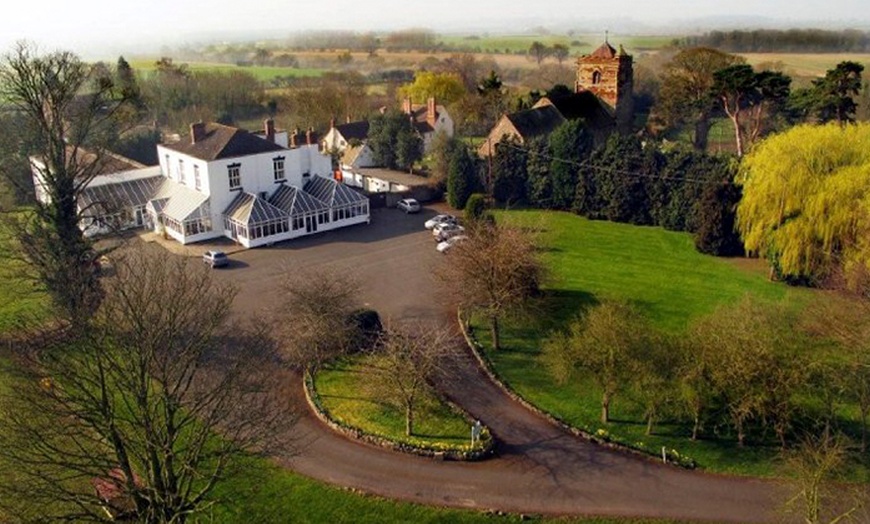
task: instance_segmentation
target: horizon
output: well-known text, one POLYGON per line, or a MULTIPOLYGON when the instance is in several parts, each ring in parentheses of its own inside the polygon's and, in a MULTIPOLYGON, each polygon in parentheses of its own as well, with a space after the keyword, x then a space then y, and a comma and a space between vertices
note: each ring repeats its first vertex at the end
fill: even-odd
POLYGON ((275 0, 261 0, 256 9, 243 5, 215 7, 199 0, 182 3, 156 0, 144 10, 137 4, 119 4, 107 9, 94 0, 82 0, 76 3, 44 0, 20 6, 0 20, 0 43, 7 51, 18 41, 27 40, 46 50, 62 49, 93 58, 105 58, 123 53, 158 53, 169 48, 218 42, 234 42, 281 39, 312 31, 388 32, 412 28, 426 28, 441 34, 541 34, 533 31, 546 30, 556 34, 570 30, 585 34, 609 31, 612 36, 697 34, 712 30, 812 28, 827 29, 870 29, 870 19, 861 8, 864 2, 855 0, 833 0, 824 6, 824 16, 819 16, 818 4, 804 0, 767 2, 762 5, 749 0, 693 2, 689 0, 664 0, 653 5, 635 0, 626 0, 618 13, 606 5, 591 5, 580 8, 566 0, 545 0, 534 5, 507 5, 491 0, 484 0, 471 4, 446 0, 437 8, 424 9, 401 6, 382 0, 364 6, 347 0, 336 0, 329 9, 311 4, 299 4, 288 10, 275 0), (274 13, 291 12, 286 18, 274 13))

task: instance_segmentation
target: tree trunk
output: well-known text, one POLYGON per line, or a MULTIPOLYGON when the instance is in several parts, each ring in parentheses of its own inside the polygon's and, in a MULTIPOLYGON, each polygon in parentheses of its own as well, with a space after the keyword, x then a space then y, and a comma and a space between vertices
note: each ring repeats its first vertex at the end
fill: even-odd
POLYGON ((609 411, 611 399, 609 393, 605 392, 603 394, 601 408, 602 406, 601 419, 601 423, 609 423, 609 411))
POLYGON ((707 150, 710 125, 708 115, 702 115, 695 122, 694 127, 693 146, 695 150, 703 152, 707 150))
POLYGON ((700 416, 697 414, 695 414, 693 422, 692 436, 691 439, 692 441, 696 441, 698 437, 698 435, 700 428, 700 416))
POLYGON ((500 349, 499 328, 499 322, 497 316, 493 315, 490 319, 491 323, 491 328, 492 346, 494 351, 498 351, 500 349))
POLYGON ((413 433, 413 409, 410 403, 406 405, 406 436, 411 436, 413 433))
POLYGON ((867 406, 861 406, 861 415, 862 431, 861 452, 863 453, 867 451, 867 420, 868 410, 867 406))
POLYGON ((646 433, 645 431, 646 436, 648 436, 652 435, 653 427, 654 417, 651 413, 647 417, 646 433))
POLYGON ((745 441, 745 437, 743 425, 742 421, 738 421, 737 423, 736 421, 736 427, 738 434, 738 446, 742 448, 744 445, 745 441))
POLYGON ((743 139, 741 130, 739 117, 740 113, 737 111, 730 115, 732 121, 735 129, 735 140, 737 156, 742 158, 743 154, 743 139))

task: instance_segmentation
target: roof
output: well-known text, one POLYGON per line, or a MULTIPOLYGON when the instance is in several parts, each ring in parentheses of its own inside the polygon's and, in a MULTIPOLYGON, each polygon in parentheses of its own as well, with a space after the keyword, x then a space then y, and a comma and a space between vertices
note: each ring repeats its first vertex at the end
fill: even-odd
POLYGON ((335 128, 341 135, 344 139, 348 141, 352 139, 363 140, 367 139, 369 130, 369 122, 364 120, 364 121, 351 122, 334 126, 335 128))
POLYGON ((187 140, 164 145, 168 148, 202 160, 209 161, 244 156, 273 151, 283 151, 285 148, 249 132, 233 127, 215 123, 205 123, 202 138, 195 142, 187 140))
POLYGON ((208 196, 169 179, 164 178, 150 202, 153 208, 157 210, 158 206, 162 206, 161 213, 166 216, 179 222, 208 215, 208 196))
POLYGON ((378 168, 361 168, 354 171, 364 176, 375 178, 389 182, 403 185, 408 187, 425 186, 431 184, 429 179, 418 175, 414 175, 401 171, 378 168))
POLYGON ((223 214, 228 217, 242 224, 249 225, 284 219, 288 219, 288 214, 281 209, 269 203, 268 201, 250 193, 240 193, 229 205, 226 209, 223 214))
POLYGON ((346 205, 367 201, 366 197, 360 194, 341 183, 334 180, 325 178, 315 174, 304 186, 304 191, 317 199, 326 203, 331 207, 346 205))
POLYGON ((608 127, 614 124, 611 112, 592 91, 583 91, 578 93, 555 97, 544 97, 536 103, 534 107, 542 107, 548 105, 554 106, 566 120, 584 119, 591 127, 608 127))
POLYGON ((590 57, 597 58, 611 59, 617 57, 617 50, 611 46, 606 40, 605 42, 589 55, 590 57))
POLYGON ((98 215, 114 213, 126 208, 146 205, 163 179, 162 175, 145 178, 135 179, 118 183, 86 187, 79 196, 79 206, 86 215, 98 215))
POLYGON ((272 195, 269 199, 269 203, 286 213, 295 216, 308 213, 313 213, 328 209, 329 206, 324 202, 317 199, 311 195, 293 186, 285 185, 281 185, 272 195))
MULTIPOLYGON (((419 132, 424 133, 434 132, 433 126, 428 121, 428 105, 423 105, 413 104, 411 107, 411 115, 414 119, 415 127, 419 132)), ((443 105, 437 104, 435 108, 435 122, 446 111, 443 105)))
POLYGON ((548 134, 561 125, 566 120, 556 107, 552 105, 545 105, 547 106, 538 107, 505 115, 523 139, 527 139, 548 134))

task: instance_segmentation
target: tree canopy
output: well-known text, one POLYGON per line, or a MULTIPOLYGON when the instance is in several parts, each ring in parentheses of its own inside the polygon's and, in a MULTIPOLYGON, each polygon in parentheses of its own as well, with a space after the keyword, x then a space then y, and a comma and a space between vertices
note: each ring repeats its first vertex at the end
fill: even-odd
POLYGON ((415 74, 413 83, 402 85, 399 91, 402 96, 411 98, 411 100, 419 103, 425 102, 428 98, 433 97, 440 103, 449 104, 455 102, 465 94, 466 89, 461 77, 454 73, 442 73, 427 71, 420 71, 415 74))
POLYGON ((802 125, 767 139, 745 157, 737 181, 743 186, 743 196, 738 208, 738 228, 742 235, 747 250, 768 258, 775 273, 782 277, 818 282, 839 266, 847 270, 867 266, 870 261, 870 242, 867 235, 870 228, 870 124, 859 124, 842 127, 834 124, 823 126, 802 125))

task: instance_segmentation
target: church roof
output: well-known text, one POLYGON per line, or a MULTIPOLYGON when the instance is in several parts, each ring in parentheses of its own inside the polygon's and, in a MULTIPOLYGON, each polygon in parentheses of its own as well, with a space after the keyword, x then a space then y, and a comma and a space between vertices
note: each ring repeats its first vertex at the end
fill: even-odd
POLYGON ((549 134, 566 120, 556 107, 552 105, 547 105, 542 107, 538 107, 505 115, 522 138, 527 139, 537 136, 549 134))
POLYGON ((613 125, 613 117, 609 109, 604 106, 596 95, 588 90, 567 95, 548 97, 544 97, 536 103, 535 107, 550 105, 555 106, 566 120, 584 119, 590 125, 594 127, 607 127, 613 125))
POLYGON ((617 50, 610 45, 606 40, 605 42, 594 51, 589 56, 596 58, 611 59, 617 57, 617 50))

